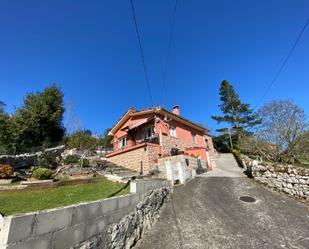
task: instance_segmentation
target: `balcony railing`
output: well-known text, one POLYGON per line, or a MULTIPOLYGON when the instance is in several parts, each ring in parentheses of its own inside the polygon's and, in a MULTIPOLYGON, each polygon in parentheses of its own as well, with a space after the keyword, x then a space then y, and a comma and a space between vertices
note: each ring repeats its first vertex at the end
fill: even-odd
POLYGON ((152 136, 148 138, 144 139, 138 139, 131 141, 133 140, 128 140, 126 146, 119 147, 119 142, 114 142, 113 145, 113 152, 125 150, 126 149, 135 146, 139 144, 148 143, 159 144, 159 136, 155 134, 155 135, 152 136))

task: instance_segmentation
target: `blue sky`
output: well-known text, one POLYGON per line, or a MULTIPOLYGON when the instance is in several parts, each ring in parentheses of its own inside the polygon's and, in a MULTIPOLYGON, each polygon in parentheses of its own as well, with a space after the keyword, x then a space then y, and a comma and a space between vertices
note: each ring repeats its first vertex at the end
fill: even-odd
MULTIPOLYGON (((20 1, 0 0, 0 99, 6 103, 8 112, 14 112, 14 106, 20 106, 26 93, 42 89, 54 82, 60 85, 65 95, 65 103, 74 107, 74 111, 85 127, 99 133, 112 126, 130 106, 139 109, 151 106, 147 91, 129 0, 97 1, 58 0, 48 1, 20 1)), ((209 116, 219 114, 219 84, 224 79, 230 80, 243 101, 255 106, 258 102, 286 56, 309 15, 309 0, 304 0, 214 1, 196 0, 178 0, 176 23, 166 84, 163 101, 159 103, 164 68, 172 19, 174 0, 160 0, 152 1, 134 0, 136 14, 142 38, 145 56, 150 78, 151 89, 155 104, 169 109, 176 104, 180 105, 182 115, 194 121, 203 123, 212 129, 217 128, 216 123, 209 116)), ((309 114, 309 27, 304 34, 288 64, 263 102, 273 99, 292 99, 309 114)))

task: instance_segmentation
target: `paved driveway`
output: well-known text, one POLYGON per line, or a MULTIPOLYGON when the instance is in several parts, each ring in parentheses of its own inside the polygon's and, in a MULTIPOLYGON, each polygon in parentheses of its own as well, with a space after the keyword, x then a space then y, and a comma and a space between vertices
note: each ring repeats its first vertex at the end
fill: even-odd
POLYGON ((228 248, 242 248, 246 249, 255 248, 309 248, 309 224, 308 207, 290 198, 271 191, 243 176, 240 170, 236 165, 231 155, 223 155, 219 161, 216 169, 212 172, 191 181, 184 186, 176 188, 164 207, 158 221, 135 247, 142 249, 215 248, 221 249, 228 248), (248 195, 256 198, 256 203, 246 203, 239 200, 241 195, 248 195))

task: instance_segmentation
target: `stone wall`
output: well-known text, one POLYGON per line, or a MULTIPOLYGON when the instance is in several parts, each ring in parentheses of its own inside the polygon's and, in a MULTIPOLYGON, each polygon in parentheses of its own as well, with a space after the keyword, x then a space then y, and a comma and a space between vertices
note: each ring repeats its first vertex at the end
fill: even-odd
POLYGON ((65 148, 64 144, 63 146, 60 146, 52 148, 45 149, 44 151, 40 151, 35 153, 29 153, 17 155, 1 155, 0 158, 0 164, 8 164, 15 168, 16 169, 21 168, 25 168, 36 164, 38 160, 43 154, 47 154, 52 156, 56 158, 56 157, 60 156, 63 152, 65 148))
POLYGON ((162 153, 165 154, 170 154, 172 148, 177 148, 183 151, 186 150, 184 149, 193 145, 191 144, 186 142, 176 137, 164 135, 162 135, 161 138, 162 153))
POLYGON ((154 160, 158 158, 158 155, 155 147, 150 145, 145 145, 144 147, 140 147, 132 150, 121 153, 108 157, 107 156, 107 160, 117 165, 139 172, 143 171, 143 174, 148 174, 154 167, 154 160))
POLYGON ((262 162, 255 160, 251 160, 246 157, 245 158, 242 156, 243 165, 247 168, 247 172, 257 181, 277 190, 284 192, 292 196, 300 198, 309 199, 309 169, 302 168, 291 165, 283 165, 266 162, 262 162))
POLYGON ((78 248, 128 248, 136 242, 147 228, 154 222, 163 203, 170 190, 170 187, 167 181, 136 181, 131 183, 131 193, 127 195, 100 200, 66 207, 14 216, 0 217, 0 249, 55 249, 78 248))

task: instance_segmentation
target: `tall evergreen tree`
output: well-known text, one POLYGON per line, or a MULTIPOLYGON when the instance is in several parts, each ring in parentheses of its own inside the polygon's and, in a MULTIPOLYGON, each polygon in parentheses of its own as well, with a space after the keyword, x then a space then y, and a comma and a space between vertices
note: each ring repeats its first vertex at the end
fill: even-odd
POLYGON ((213 116, 211 117, 219 123, 223 122, 229 124, 228 128, 219 129, 216 131, 222 132, 226 132, 230 128, 231 128, 233 139, 236 143, 244 133, 247 133, 246 128, 254 126, 262 122, 258 119, 256 114, 254 113, 249 104, 242 103, 238 95, 231 84, 227 80, 223 80, 220 87, 220 99, 222 102, 219 106, 221 110, 224 115, 222 116, 213 116))
POLYGON ((25 146, 39 146, 63 140, 62 139, 65 131, 62 124, 64 110, 63 103, 63 94, 57 85, 53 85, 50 87, 45 88, 43 92, 30 93, 25 97, 23 106, 17 110, 14 116, 16 124, 21 132, 19 136, 25 146))
POLYGON ((0 100, 0 114, 4 113, 4 109, 6 105, 3 101, 0 100))

